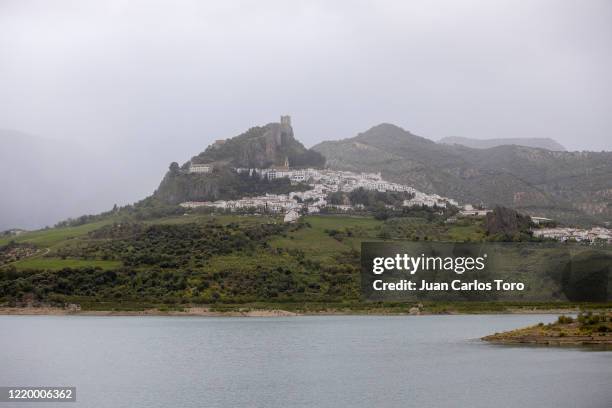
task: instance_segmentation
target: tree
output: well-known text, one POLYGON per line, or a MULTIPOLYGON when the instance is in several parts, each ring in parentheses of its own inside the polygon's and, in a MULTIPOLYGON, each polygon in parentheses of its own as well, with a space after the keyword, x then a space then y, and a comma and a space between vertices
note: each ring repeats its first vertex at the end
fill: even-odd
POLYGON ((172 162, 169 167, 170 172, 174 173, 174 174, 178 173, 180 168, 178 163, 176 162, 172 162))

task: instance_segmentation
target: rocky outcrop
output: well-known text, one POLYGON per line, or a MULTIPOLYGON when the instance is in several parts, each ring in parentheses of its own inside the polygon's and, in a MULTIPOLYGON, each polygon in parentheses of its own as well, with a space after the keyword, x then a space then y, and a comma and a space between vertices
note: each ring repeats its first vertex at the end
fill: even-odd
POLYGON ((287 163, 292 167, 322 167, 325 162, 324 157, 319 153, 306 149, 300 142, 295 139, 292 127, 286 124, 276 123, 271 123, 261 127, 253 127, 246 132, 238 136, 210 146, 203 152, 191 159, 193 163, 214 163, 236 167, 259 168, 265 168, 273 166, 283 166, 287 163))
POLYGON ((292 127, 287 123, 271 123, 264 126, 251 128, 246 132, 233 138, 218 141, 180 167, 176 163, 172 164, 152 197, 165 204, 176 204, 186 201, 213 201, 221 199, 235 199, 247 196, 269 193, 287 193, 295 190, 286 178, 270 181, 235 172, 233 168, 258 168, 281 167, 288 165, 293 168, 308 167, 323 167, 326 159, 319 153, 305 148, 294 136, 292 127), (211 164, 212 171, 205 173, 189 173, 190 162, 196 164, 211 164))
POLYGON ((502 234, 508 236, 512 236, 515 234, 528 231, 530 226, 531 220, 529 216, 523 215, 512 209, 499 206, 497 206, 493 211, 487 214, 485 221, 485 228, 488 235, 502 234))

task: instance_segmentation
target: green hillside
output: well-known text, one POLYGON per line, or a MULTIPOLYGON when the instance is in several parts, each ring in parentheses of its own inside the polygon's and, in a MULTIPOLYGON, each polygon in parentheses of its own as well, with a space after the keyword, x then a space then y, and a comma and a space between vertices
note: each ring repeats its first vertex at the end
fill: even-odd
POLYGON ((463 137, 446 137, 439 140, 438 143, 448 144, 452 145, 457 144, 473 148, 485 149, 505 145, 514 145, 545 149, 553 151, 567 151, 563 146, 553 139, 549 138, 513 138, 475 139, 463 137))
MULTIPOLYGON (((360 248, 363 241, 393 241, 397 240, 475 242, 491 239, 482 220, 468 217, 449 224, 443 221, 448 215, 425 209, 415 209, 410 212, 383 220, 368 216, 332 215, 305 216, 296 224, 282 223, 280 217, 269 215, 205 214, 195 211, 146 219, 121 211, 104 216, 96 221, 77 226, 56 228, 21 234, 13 240, 0 242, 0 305, 78 304, 87 309, 108 309, 180 308, 192 305, 206 305, 221 310, 252 305, 295 310, 325 310, 331 307, 352 310, 368 310, 378 308, 406 311, 410 304, 400 303, 369 304, 360 298, 360 248), (15 262, 14 255, 23 256, 15 262)), ((457 310, 504 310, 505 304, 465 305, 449 305, 438 301, 429 305, 430 310, 443 310, 447 307, 457 310)), ((559 294, 564 284, 561 275, 532 283, 548 293, 559 294)), ((524 271, 520 278, 528 284, 534 278, 524 271)))
MULTIPOLYGON (((332 215, 322 216, 305 216, 299 224, 283 224, 279 217, 199 214, 195 212, 185 215, 164 217, 146 221, 135 221, 117 216, 85 225, 44 230, 22 234, 10 245, 32 245, 39 251, 34 255, 0 267, 0 302, 18 303, 23 301, 48 302, 160 304, 209 303, 217 304, 257 302, 359 302, 359 253, 361 241, 368 240, 417 238, 442 240, 461 239, 480 240, 485 234, 479 221, 472 221, 455 225, 445 225, 440 221, 409 217, 383 221, 368 217, 332 215)), ((2 249, 8 247, 5 239, 0 248, 0 265, 2 249)))
POLYGON ((599 223, 612 220, 612 152, 574 152, 552 151, 521 146, 499 146, 487 149, 474 149, 463 146, 439 144, 412 134, 394 125, 381 124, 351 139, 323 142, 312 148, 325 156, 329 167, 354 171, 381 171, 385 178, 410 185, 420 190, 455 198, 468 203, 484 203, 490 206, 498 204, 524 210, 532 215, 547 216, 571 223, 599 223))
MULTIPOLYGON (((287 309, 341 307, 368 309, 372 306, 360 298, 360 249, 363 241, 433 241, 478 242, 486 240, 529 240, 530 220, 509 209, 497 208, 484 220, 473 218, 455 218, 456 208, 387 208, 408 198, 399 193, 385 194, 362 190, 334 193, 328 198, 364 205, 350 215, 333 214, 334 209, 323 209, 324 214, 304 216, 295 224, 282 223, 281 215, 215 213, 205 208, 186 210, 176 204, 186 201, 209 201, 309 189, 305 184, 292 184, 287 178, 269 180, 234 171, 233 167, 268 167, 288 162, 293 167, 324 165, 326 155, 329 167, 357 171, 383 172, 384 178, 471 203, 504 204, 539 215, 580 222, 609 220, 612 166, 611 153, 579 153, 555 152, 518 146, 500 146, 486 150, 437 144, 392 125, 380 125, 354 138, 336 142, 325 142, 308 151, 294 137, 289 123, 277 123, 251 129, 242 135, 213 145, 191 160, 195 163, 211 163, 213 170, 207 173, 190 173, 189 162, 181 166, 174 162, 153 195, 135 204, 59 223, 57 227, 0 238, 0 305, 78 304, 89 309, 140 309, 148 307, 182 307, 186 305, 211 305, 218 308, 257 304, 281 304, 287 309)), ((541 283, 555 299, 563 300, 568 277, 560 273, 541 283)), ((524 280, 535 279, 524 270, 524 280)), ((582 291, 575 298, 584 298, 582 291)))
POLYGON ((246 173, 239 174, 228 167, 218 167, 211 173, 205 174, 184 172, 174 168, 170 169, 153 195, 151 199, 166 204, 174 205, 187 201, 200 201, 233 200, 248 196, 262 195, 266 193, 277 194, 283 194, 308 189, 307 185, 292 185, 288 178, 281 178, 273 180, 263 179, 256 175, 250 175, 246 173))

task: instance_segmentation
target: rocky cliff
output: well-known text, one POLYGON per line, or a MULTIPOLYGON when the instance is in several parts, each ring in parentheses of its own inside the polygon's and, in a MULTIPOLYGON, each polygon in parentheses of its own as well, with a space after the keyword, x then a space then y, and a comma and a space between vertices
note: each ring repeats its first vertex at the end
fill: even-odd
POLYGON ((305 148, 294 136, 292 127, 285 123, 271 123, 264 126, 251 128, 246 132, 236 137, 216 142, 181 166, 173 162, 152 198, 166 204, 176 204, 186 201, 212 201, 222 199, 234 199, 267 193, 286 193, 297 190, 301 187, 291 186, 289 179, 262 180, 257 176, 251 177, 246 174, 237 174, 233 168, 267 168, 275 166, 284 166, 287 162, 292 168, 309 167, 322 167, 326 161, 320 153, 305 148), (203 164, 210 164, 212 169, 211 173, 189 173, 190 163, 203 164))
POLYGON ((295 139, 292 127, 286 124, 276 123, 271 123, 264 126, 251 128, 246 132, 236 137, 214 143, 201 153, 192 159, 192 163, 213 163, 221 165, 227 165, 235 167, 264 168, 284 165, 286 159, 291 167, 320 167, 324 165, 325 161, 324 157, 316 152, 305 148, 300 142, 295 139))

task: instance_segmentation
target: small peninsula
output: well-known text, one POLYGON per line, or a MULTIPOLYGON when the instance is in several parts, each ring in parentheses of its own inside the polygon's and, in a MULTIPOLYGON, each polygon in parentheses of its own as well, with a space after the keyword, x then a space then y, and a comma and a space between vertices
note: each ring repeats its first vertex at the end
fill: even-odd
POLYGON ((568 316, 560 316, 556 322, 548 324, 539 323, 537 325, 483 337, 482 340, 493 343, 504 344, 524 344, 560 346, 565 345, 585 345, 603 346, 607 349, 612 347, 612 311, 601 313, 581 313, 575 318, 568 316))

